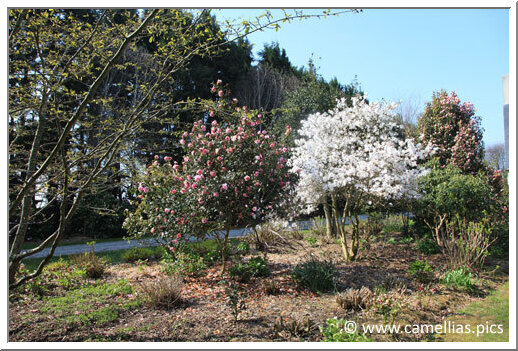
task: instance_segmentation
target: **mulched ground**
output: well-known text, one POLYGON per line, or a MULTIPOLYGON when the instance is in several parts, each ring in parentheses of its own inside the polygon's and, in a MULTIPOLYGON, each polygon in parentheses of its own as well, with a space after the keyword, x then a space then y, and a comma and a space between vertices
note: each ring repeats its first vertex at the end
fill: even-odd
MULTIPOLYGON (((240 286, 247 292, 246 307, 236 323, 226 305, 218 266, 211 267, 201 277, 186 277, 182 293, 185 298, 181 306, 170 310, 160 309, 147 305, 124 311, 116 321, 99 326, 70 326, 59 322, 51 315, 38 312, 45 300, 20 300, 9 303, 9 341, 288 341, 321 341, 318 325, 323 325, 328 318, 337 317, 353 320, 357 322, 381 322, 381 317, 369 311, 349 312, 340 308, 336 302, 334 293, 315 294, 300 288, 294 283, 289 274, 292 268, 310 255, 332 260, 336 263, 338 291, 366 286, 372 289, 392 279, 404 283, 407 287, 404 297, 407 308, 396 318, 399 323, 439 323, 445 318, 469 302, 483 298, 493 288, 508 278, 508 265, 504 262, 495 261, 487 262, 485 273, 481 271, 477 293, 456 292, 442 287, 438 293, 424 298, 418 295, 419 283, 412 280, 408 272, 410 264, 416 259, 428 261, 438 272, 442 272, 445 263, 440 254, 425 256, 418 251, 415 244, 391 244, 384 242, 371 243, 369 250, 364 250, 357 261, 348 263, 343 260, 339 245, 332 243, 320 243, 311 247, 301 239, 290 249, 280 247, 267 255, 271 271, 269 278, 252 278, 250 282, 240 286), (273 280, 279 291, 274 295, 267 295, 264 286, 265 279, 273 280), (310 328, 285 327, 290 323, 309 324, 310 328), (492 273, 497 264, 501 267, 492 273), (284 327, 279 327, 282 318, 284 327)), ((104 280, 113 283, 123 278, 135 286, 151 281, 162 275, 159 263, 147 265, 120 264, 110 267, 104 280)), ((372 335, 374 340, 399 341, 433 340, 433 336, 426 335, 402 336, 372 335)))

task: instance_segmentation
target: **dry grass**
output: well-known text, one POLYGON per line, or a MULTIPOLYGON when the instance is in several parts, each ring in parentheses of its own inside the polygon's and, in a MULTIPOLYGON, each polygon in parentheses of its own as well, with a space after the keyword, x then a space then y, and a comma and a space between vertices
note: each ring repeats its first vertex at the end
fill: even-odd
POLYGON ((346 310, 364 310, 369 308, 372 303, 372 300, 374 296, 371 290, 366 287, 363 287, 359 289, 354 289, 350 288, 343 292, 336 295, 336 301, 339 306, 346 310))
POLYGON ((183 279, 178 276, 159 276, 157 279, 140 284, 139 288, 139 292, 145 301, 156 307, 170 309, 179 306, 182 302, 182 296, 181 292, 183 284, 183 279))

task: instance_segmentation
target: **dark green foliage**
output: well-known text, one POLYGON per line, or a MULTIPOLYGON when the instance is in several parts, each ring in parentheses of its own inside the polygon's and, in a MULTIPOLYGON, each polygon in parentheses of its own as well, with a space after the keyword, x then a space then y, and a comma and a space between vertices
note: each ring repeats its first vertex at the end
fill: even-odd
POLYGON ((260 257, 261 256, 251 257, 247 264, 252 277, 266 277, 270 275, 270 272, 266 258, 260 257))
POLYGON ((234 322, 237 322, 240 312, 246 309, 246 303, 245 298, 247 293, 243 291, 238 284, 231 282, 222 281, 219 283, 224 285, 226 300, 226 304, 230 309, 231 314, 234 318, 234 322))
POLYGON ((305 262, 297 264, 295 268, 292 270, 291 275, 293 279, 297 284, 314 292, 326 292, 332 290, 335 286, 334 278, 335 272, 335 267, 331 260, 328 261, 324 260, 319 260, 314 257, 311 257, 305 262))
POLYGON ((148 261, 153 259, 158 260, 162 257, 163 251, 158 248, 142 247, 134 247, 123 253, 122 257, 123 261, 127 262, 131 262, 133 263, 139 261, 148 261))
POLYGON ((250 247, 248 243, 244 242, 238 242, 240 243, 236 246, 236 250, 237 254, 241 255, 245 255, 249 253, 250 251, 250 247))
POLYGON ((428 283, 432 281, 434 277, 433 274, 433 270, 429 263, 427 261, 423 261, 415 260, 410 266, 409 272, 412 277, 416 280, 421 283, 428 283))
POLYGON ((241 282, 248 282, 251 277, 266 277, 270 275, 270 271, 268 265, 267 259, 258 256, 250 258, 249 262, 240 262, 229 269, 229 275, 234 278, 241 282))
POLYGON ((429 255, 436 254, 440 252, 440 250, 436 242, 428 237, 424 237, 424 238, 418 241, 418 250, 424 254, 429 255))

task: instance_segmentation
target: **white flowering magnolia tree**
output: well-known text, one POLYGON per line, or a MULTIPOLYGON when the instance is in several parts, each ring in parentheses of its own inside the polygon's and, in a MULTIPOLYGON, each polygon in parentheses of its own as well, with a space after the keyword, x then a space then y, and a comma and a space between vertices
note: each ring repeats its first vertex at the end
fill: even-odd
POLYGON ((401 138, 401 126, 397 124, 393 112, 398 105, 391 103, 367 103, 365 98, 352 98, 352 106, 348 107, 343 99, 338 101, 335 108, 325 113, 310 114, 302 123, 290 163, 293 171, 300 175, 296 196, 305 204, 305 212, 310 213, 320 204, 327 204, 331 200, 332 219, 340 238, 343 252, 346 260, 355 260, 359 247, 359 214, 366 202, 378 200, 389 200, 417 197, 417 179, 428 171, 417 165, 431 151, 429 147, 424 148, 410 139, 405 140, 401 138), (352 230, 349 241, 346 231, 346 218, 350 219, 352 230))

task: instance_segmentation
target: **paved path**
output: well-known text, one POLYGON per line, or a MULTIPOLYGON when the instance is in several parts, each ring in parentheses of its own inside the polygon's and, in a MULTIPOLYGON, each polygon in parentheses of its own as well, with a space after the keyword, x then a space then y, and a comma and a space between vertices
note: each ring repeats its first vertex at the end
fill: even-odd
MULTIPOLYGON (((157 246, 161 244, 155 239, 141 239, 139 240, 132 240, 128 241, 124 240, 117 241, 96 243, 94 246, 95 252, 99 253, 100 252, 115 251, 127 249, 138 246, 157 246)), ((74 245, 57 246, 53 255, 56 257, 76 254, 90 251, 90 246, 83 244, 76 244, 74 245)), ((229 237, 238 237, 246 235, 252 231, 249 227, 244 229, 235 229, 230 231, 229 237)), ((300 221, 292 224, 292 226, 298 227, 299 230, 305 230, 311 228, 313 222, 309 221, 300 221)), ((49 251, 49 247, 26 258, 41 258, 46 256, 49 251)), ((361 216, 362 220, 367 216, 361 216)))

